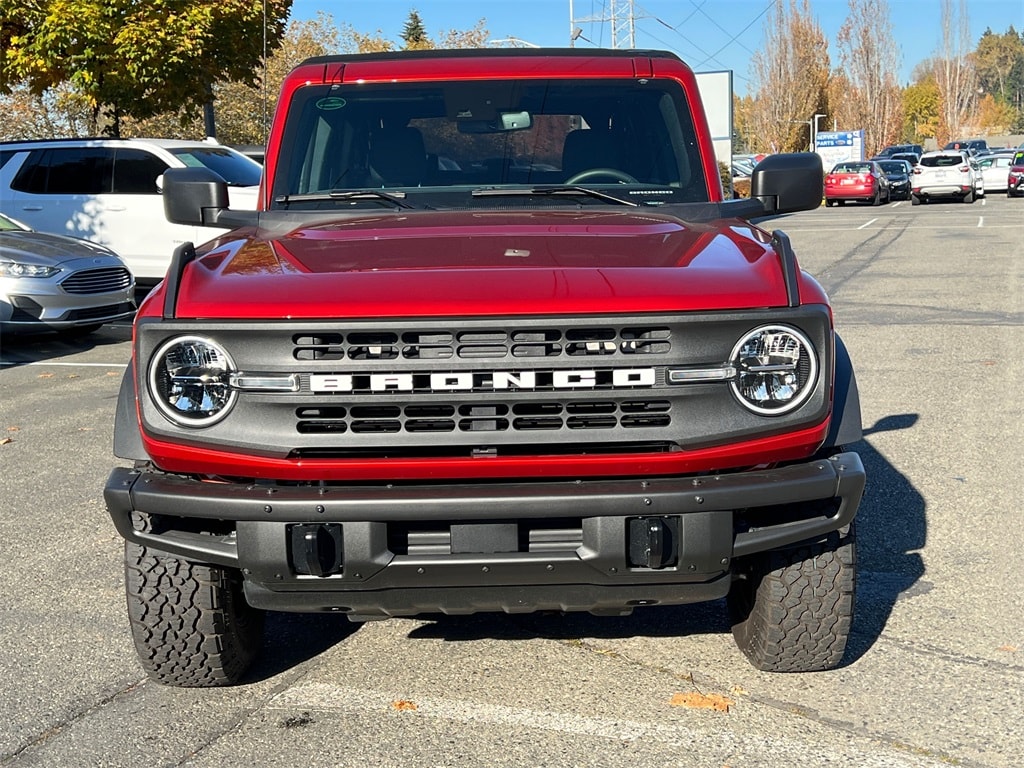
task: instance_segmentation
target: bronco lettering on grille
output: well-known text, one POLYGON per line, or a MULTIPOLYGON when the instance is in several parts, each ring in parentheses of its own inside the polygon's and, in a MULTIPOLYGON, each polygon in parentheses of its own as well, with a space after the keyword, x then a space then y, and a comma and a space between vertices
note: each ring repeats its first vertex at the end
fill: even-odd
POLYGON ((626 369, 589 369, 511 372, 507 371, 477 372, 417 373, 362 373, 325 375, 321 374, 309 375, 309 391, 316 393, 345 392, 384 392, 405 391, 412 392, 467 391, 543 390, 652 387, 656 382, 655 368, 630 368, 626 369))

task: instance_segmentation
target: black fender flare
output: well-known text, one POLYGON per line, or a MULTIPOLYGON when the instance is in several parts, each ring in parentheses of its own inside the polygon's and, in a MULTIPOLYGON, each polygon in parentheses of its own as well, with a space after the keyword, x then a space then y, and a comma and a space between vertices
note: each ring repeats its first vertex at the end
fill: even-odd
POLYGON ((830 448, 848 445, 859 441, 863 435, 859 394, 853 366, 847 348, 838 334, 835 334, 835 370, 832 417, 824 448, 830 448))
POLYGON ((126 370, 122 378, 118 396, 115 414, 113 448, 114 455, 120 458, 135 460, 148 460, 149 458, 144 449, 137 417, 136 388, 132 361, 126 370))

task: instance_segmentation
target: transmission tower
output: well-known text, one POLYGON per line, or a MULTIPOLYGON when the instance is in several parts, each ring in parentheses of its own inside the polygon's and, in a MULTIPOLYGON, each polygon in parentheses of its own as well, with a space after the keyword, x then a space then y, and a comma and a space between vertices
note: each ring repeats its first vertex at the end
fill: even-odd
POLYGON ((573 0, 569 0, 570 22, 570 46, 574 46, 576 39, 582 39, 593 44, 598 43, 585 37, 581 25, 591 23, 610 24, 611 36, 610 48, 636 48, 635 27, 636 14, 634 0, 607 0, 607 11, 597 16, 575 17, 573 7, 573 0))

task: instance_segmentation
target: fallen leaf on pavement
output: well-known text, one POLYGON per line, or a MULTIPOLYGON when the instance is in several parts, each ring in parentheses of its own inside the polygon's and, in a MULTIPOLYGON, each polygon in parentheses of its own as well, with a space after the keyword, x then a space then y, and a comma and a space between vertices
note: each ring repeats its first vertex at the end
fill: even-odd
POLYGON ((7 437, 3 438, 0 438, 0 445, 8 444, 13 442, 13 438, 7 437))
POLYGON ((734 702, 726 697, 716 694, 705 694, 694 692, 689 693, 677 693, 673 695, 670 701, 670 706, 700 709, 709 709, 717 711, 728 712, 730 707, 734 702))
POLYGON ((397 700, 392 702, 391 707, 398 711, 416 711, 418 708, 414 701, 406 700, 397 700))

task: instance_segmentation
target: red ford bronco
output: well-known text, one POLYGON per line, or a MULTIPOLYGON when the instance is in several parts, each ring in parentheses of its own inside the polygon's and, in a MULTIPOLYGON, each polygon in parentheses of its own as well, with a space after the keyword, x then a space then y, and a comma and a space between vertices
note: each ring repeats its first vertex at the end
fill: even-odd
POLYGON ((637 50, 462 50, 335 56, 304 61, 285 81, 268 145, 258 211, 232 210, 224 180, 205 168, 169 170, 164 179, 165 214, 173 222, 232 228, 208 243, 178 247, 165 280, 137 312, 133 356, 117 405, 114 453, 133 464, 114 469, 104 491, 110 514, 125 543, 126 586, 131 628, 142 663, 153 679, 176 686, 211 686, 239 682, 261 645, 263 611, 332 611, 356 621, 436 613, 579 611, 619 616, 638 608, 725 599, 740 648, 760 670, 820 671, 840 664, 851 627, 855 582, 854 519, 866 478, 862 462, 844 447, 862 436, 854 373, 820 284, 800 269, 788 237, 750 223, 755 218, 818 207, 822 196, 822 167, 816 154, 768 156, 754 171, 750 199, 725 200, 695 76, 674 54, 637 50))

